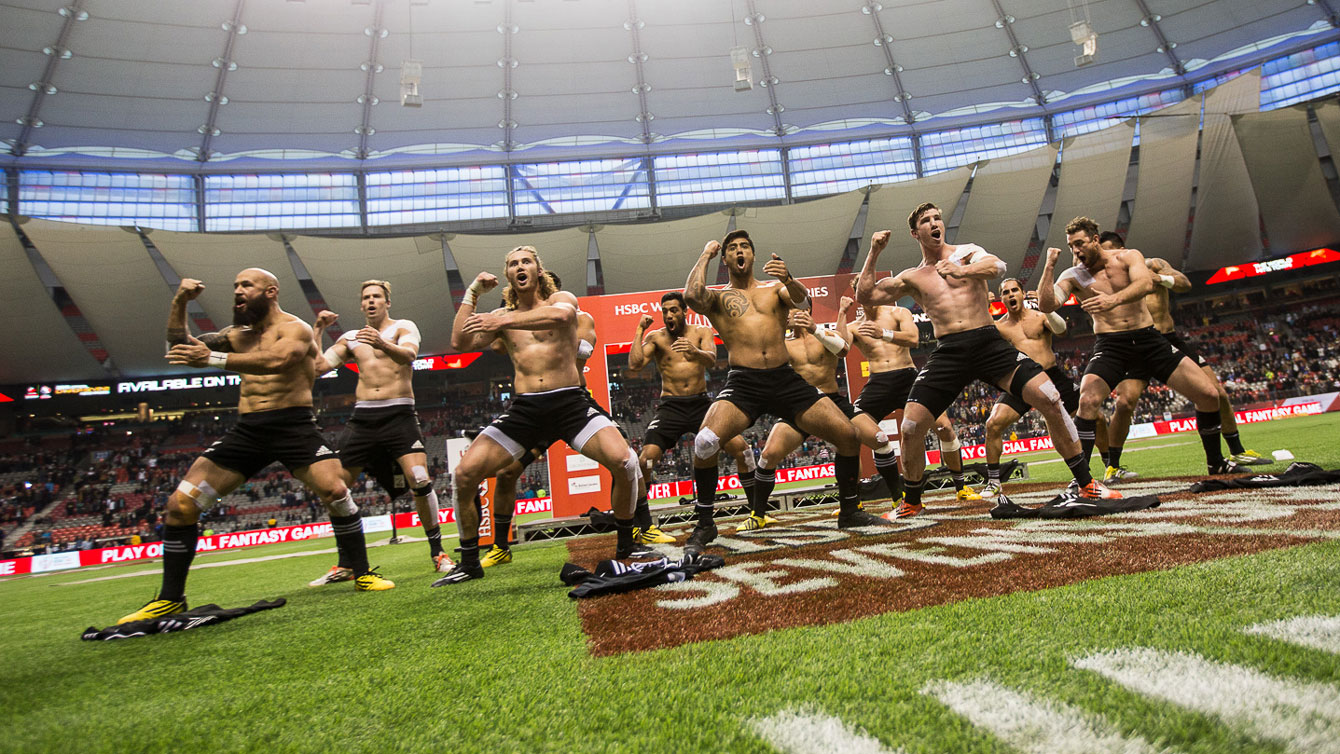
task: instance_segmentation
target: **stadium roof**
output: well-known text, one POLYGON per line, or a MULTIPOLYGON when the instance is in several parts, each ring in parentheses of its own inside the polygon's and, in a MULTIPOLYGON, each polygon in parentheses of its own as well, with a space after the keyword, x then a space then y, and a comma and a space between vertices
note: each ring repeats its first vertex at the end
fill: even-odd
POLYGON ((898 133, 1066 110, 1115 96, 1176 87, 1215 70, 1259 62, 1266 55, 1335 38, 1327 4, 1285 0, 941 0, 922 2, 859 0, 235 0, 5 0, 0 6, 0 137, 10 153, 49 160, 70 153, 100 157, 157 157, 184 169, 234 169, 254 158, 276 170, 275 158, 344 162, 362 159, 442 164, 505 161, 519 155, 700 150, 706 139, 746 145, 832 141, 835 130, 898 133), (401 73, 403 60, 422 61, 421 107, 401 106, 401 73), (1098 51, 1094 62, 1078 67, 1071 25, 1085 20, 1097 34, 1098 51), (744 48, 754 88, 736 92, 730 50, 744 48))

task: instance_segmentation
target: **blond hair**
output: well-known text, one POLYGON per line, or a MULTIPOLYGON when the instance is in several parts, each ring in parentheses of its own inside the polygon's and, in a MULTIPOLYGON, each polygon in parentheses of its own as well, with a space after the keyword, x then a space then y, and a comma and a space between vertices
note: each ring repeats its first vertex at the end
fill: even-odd
POLYGON ((382 280, 372 279, 364 281, 360 285, 360 297, 365 288, 372 286, 378 286, 383 288, 386 300, 389 302, 391 298, 391 285, 388 281, 382 280))
MULTIPOLYGON (((528 252, 535 258, 539 271, 537 293, 537 300, 546 300, 554 294, 558 289, 554 282, 552 274, 545 270, 543 263, 534 246, 524 245, 513 248, 505 257, 505 259, 518 252, 528 252)), ((507 310, 514 310, 518 307, 517 294, 512 285, 508 284, 501 293, 504 305, 507 310)))

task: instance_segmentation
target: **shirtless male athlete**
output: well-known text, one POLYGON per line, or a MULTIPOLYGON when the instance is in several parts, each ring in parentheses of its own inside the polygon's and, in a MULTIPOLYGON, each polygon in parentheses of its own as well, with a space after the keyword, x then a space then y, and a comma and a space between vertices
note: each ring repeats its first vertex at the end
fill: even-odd
MULTIPOLYGON (((773 253, 763 272, 777 280, 764 282, 754 279, 755 250, 746 230, 729 232, 721 243, 709 240, 687 278, 685 296, 692 309, 708 317, 728 349, 731 368, 725 384, 712 403, 694 440, 694 454, 697 522, 684 547, 686 557, 696 557, 717 535, 712 510, 718 475, 717 458, 722 438, 733 438, 753 424, 760 414, 769 413, 794 422, 799 429, 834 444, 837 452, 835 464, 840 503, 838 526, 844 528, 885 525, 889 522, 859 509, 859 439, 856 429, 832 401, 793 370, 784 335, 790 309, 808 308, 808 292, 789 272, 784 261, 773 253), (726 289, 709 289, 705 282, 707 264, 721 252, 730 277, 726 289)), ((764 495, 756 488, 756 499, 764 495)))
MULTIPOLYGON (((1178 334, 1171 313, 1169 292, 1182 293, 1190 290, 1192 285, 1189 279, 1163 259, 1154 257, 1144 260, 1155 281, 1154 290, 1145 295, 1145 303, 1153 318, 1155 327, 1166 339, 1189 357, 1214 380, 1218 394, 1222 436, 1229 448, 1230 459, 1242 465, 1268 465, 1273 461, 1245 448, 1240 437, 1233 406, 1222 383, 1200 351, 1178 334)), ((1107 478, 1119 480, 1131 479, 1139 476, 1120 464, 1121 454, 1138 399, 1148 383, 1139 379, 1125 379, 1115 388, 1116 398, 1110 429, 1110 445, 1107 478)), ((1109 250, 1125 248, 1124 238, 1112 231, 1104 231, 1100 236, 1100 247, 1109 250)))
POLYGON ((939 344, 913 383, 901 427, 904 446, 905 515, 916 515, 924 509, 921 500, 925 459, 925 433, 939 414, 943 413, 969 383, 978 378, 1020 398, 1043 414, 1056 449, 1066 462, 1085 498, 1120 497, 1092 478, 1075 433, 1075 426, 1062 406, 1059 392, 1037 363, 1005 342, 996 329, 989 313, 986 281, 1003 276, 1006 264, 976 244, 945 244, 945 227, 940 209, 928 201, 915 208, 908 218, 910 234, 920 244, 921 263, 877 282, 876 271, 878 256, 888 243, 890 231, 878 231, 872 238, 871 249, 858 280, 858 299, 865 305, 889 305, 910 294, 930 317, 939 344))
POLYGON ((192 338, 187 325, 187 303, 202 294, 205 285, 196 279, 183 278, 173 298, 167 324, 168 362, 175 365, 230 370, 241 374, 237 424, 195 460, 167 502, 163 535, 163 579, 157 597, 138 610, 118 620, 119 624, 187 611, 184 587, 198 543, 200 515, 273 461, 279 461, 322 500, 330 516, 338 549, 354 574, 355 588, 360 591, 382 591, 395 585, 369 568, 361 518, 346 483, 337 454, 326 446, 311 409, 317 347, 309 325, 278 307, 278 280, 265 269, 248 268, 238 274, 234 283, 233 327, 192 338))
MULTIPOLYGON (((651 315, 643 315, 639 320, 629 352, 628 365, 630 372, 637 373, 654 361, 661 376, 662 390, 654 418, 647 426, 639 459, 643 475, 636 513, 635 538, 647 543, 674 542, 673 538, 652 524, 647 498, 654 468, 668 447, 673 449, 684 434, 697 432, 711 404, 707 391, 707 370, 716 364, 717 352, 714 333, 711 328, 687 323, 687 307, 683 294, 677 291, 669 291, 661 297, 663 327, 646 333, 653 320, 651 315)), ((741 484, 752 507, 754 503, 754 453, 742 436, 735 436, 723 445, 723 449, 734 458, 741 484)))
POLYGON ((561 438, 575 450, 605 467, 612 474, 611 501, 617 528, 616 559, 629 557, 633 549, 633 513, 638 481, 638 460, 609 416, 593 406, 577 368, 578 346, 577 299, 570 293, 556 289, 534 246, 519 246, 505 256, 505 275, 509 285, 503 290, 503 307, 486 314, 475 311, 477 297, 499 284, 496 275, 482 271, 471 284, 453 322, 452 345, 457 351, 479 351, 500 340, 515 368, 514 387, 517 392, 507 409, 480 433, 459 462, 455 476, 455 498, 460 537, 461 560, 456 568, 432 585, 441 586, 483 577, 485 572, 479 562, 478 539, 479 513, 472 503, 480 482, 524 456, 529 448, 546 448, 561 438))
POLYGON ((1157 378, 1194 403, 1209 474, 1238 473, 1246 469, 1223 457, 1220 442, 1219 398, 1212 377, 1156 330, 1145 299, 1155 286, 1144 256, 1135 249, 1102 249, 1098 224, 1088 217, 1077 217, 1066 226, 1067 241, 1077 263, 1056 278, 1054 269, 1061 250, 1049 247, 1039 283, 1039 303, 1043 312, 1052 312, 1073 293, 1093 320, 1096 337, 1091 357, 1081 383, 1079 412, 1076 422, 1084 448, 1085 466, 1094 442, 1096 422, 1103 401, 1121 380, 1157 378))
MULTIPOLYGON (((316 374, 324 374, 351 360, 358 365, 355 409, 338 444, 346 484, 352 484, 366 467, 391 500, 410 490, 428 543, 434 571, 448 573, 454 564, 441 546, 438 498, 427 470, 428 460, 415 408, 412 365, 420 345, 420 332, 412 320, 390 318, 391 284, 383 280, 367 280, 360 285, 360 304, 366 323, 360 330, 348 330, 316 360, 316 374)), ((354 578, 351 569, 341 562, 308 585, 319 586, 354 578)), ((328 310, 320 312, 312 329, 318 345, 325 329, 339 319, 337 314, 328 310)))

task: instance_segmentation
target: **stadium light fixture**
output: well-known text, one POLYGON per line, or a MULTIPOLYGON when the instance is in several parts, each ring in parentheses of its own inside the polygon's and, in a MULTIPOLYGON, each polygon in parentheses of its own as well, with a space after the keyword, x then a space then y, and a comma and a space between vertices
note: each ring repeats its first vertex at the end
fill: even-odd
POLYGON ((1098 46, 1098 35, 1088 20, 1082 20, 1071 24, 1070 31, 1072 42, 1081 47, 1081 54, 1075 57, 1074 62, 1078 68, 1092 63, 1096 58, 1098 46))
POLYGON ((405 107, 421 107, 423 103, 422 96, 420 92, 423 65, 422 61, 407 59, 402 61, 400 82, 401 104, 405 107))
POLYGON ((736 46, 730 49, 730 54, 735 73, 734 86, 735 91, 740 92, 752 90, 753 86, 752 69, 749 58, 749 52, 745 46, 736 46))

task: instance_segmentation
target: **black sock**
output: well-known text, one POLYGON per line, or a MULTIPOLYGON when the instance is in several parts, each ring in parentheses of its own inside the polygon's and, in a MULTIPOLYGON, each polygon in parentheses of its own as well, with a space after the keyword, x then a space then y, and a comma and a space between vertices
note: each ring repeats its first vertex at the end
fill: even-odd
POLYGON ((860 460, 858 455, 847 456, 838 454, 835 459, 835 472, 839 493, 840 512, 846 513, 855 512, 860 503, 859 490, 859 474, 860 460))
POLYGON ((645 531, 654 525, 650 512, 648 500, 644 495, 636 502, 634 513, 634 522, 635 526, 645 531))
POLYGON ((459 540, 459 548, 461 555, 459 565, 464 566, 479 566, 479 552, 478 537, 470 538, 461 537, 459 540))
POLYGON ((1213 472, 1223 461, 1222 449, 1220 444, 1221 428, 1221 421, 1218 410, 1208 412, 1196 411, 1198 430, 1204 449, 1209 469, 1213 472))
POLYGON ((759 466, 755 468, 753 484, 754 495, 751 499, 751 509, 754 514, 761 517, 766 514, 771 495, 776 483, 776 470, 759 466))
POLYGON ((1105 450, 1100 448, 1099 451, 1100 457, 1105 468, 1111 465, 1110 462, 1110 448, 1105 450))
POLYGON ((1086 486, 1093 481, 1087 457, 1083 452, 1065 460, 1066 464, 1070 469, 1077 483, 1082 487, 1086 486))
POLYGON ((1231 432, 1223 432, 1222 436, 1229 448, 1230 454, 1234 455, 1244 453, 1245 449, 1242 443, 1238 431, 1231 432))
POLYGON ((634 522, 632 518, 624 519, 615 518, 616 532, 616 553, 625 553, 631 551, 634 543, 633 532, 634 522))
POLYGON ((751 510, 758 510, 755 506, 755 498, 757 490, 755 478, 757 467, 754 474, 746 473, 740 477, 741 486, 745 494, 747 503, 750 505, 751 510))
POLYGON ((353 570, 356 576, 368 573, 369 567, 362 518, 356 514, 349 516, 331 516, 330 519, 333 527, 337 548, 340 552, 340 560, 353 570))
POLYGON ((954 485, 957 492, 961 492, 964 488, 965 484, 964 475, 961 470, 957 471, 951 470, 951 476, 954 485))
POLYGON ((184 588, 189 568, 195 556, 199 533, 199 526, 195 523, 182 526, 165 525, 163 537, 163 577, 158 599, 180 601, 184 600, 184 588))
POLYGON ((705 468, 694 468, 694 474, 696 493, 695 514, 700 525, 710 524, 713 520, 714 501, 718 477, 718 467, 714 464, 705 468))
POLYGON ((434 558, 443 552, 441 541, 441 536, 440 525, 429 530, 425 529, 425 533, 430 547, 430 556, 434 558))
POLYGON ((1096 419, 1088 419, 1076 417, 1074 421, 1081 446, 1083 460, 1086 468, 1092 453, 1096 440, 1096 419))
POLYGON ((502 549, 509 549, 510 545, 510 531, 514 513, 514 507, 511 511, 503 512, 495 510, 494 515, 494 545, 502 549))
POLYGON ((988 482, 999 485, 1001 481, 1000 477, 1001 473, 1001 468, 999 463, 988 463, 987 465, 988 477, 988 482))
POLYGON ((908 478, 904 478, 905 503, 913 507, 921 505, 921 500, 924 478, 920 480, 912 480, 908 478))
POLYGON ((1108 451, 1109 459, 1109 465, 1112 467, 1120 467, 1120 463, 1123 446, 1110 446, 1108 451))
POLYGON ((874 462, 877 470, 888 486, 891 497, 894 501, 898 500, 902 493, 902 478, 899 470, 897 456, 894 452, 884 453, 874 452, 874 462))

